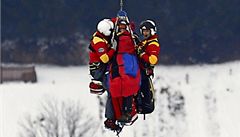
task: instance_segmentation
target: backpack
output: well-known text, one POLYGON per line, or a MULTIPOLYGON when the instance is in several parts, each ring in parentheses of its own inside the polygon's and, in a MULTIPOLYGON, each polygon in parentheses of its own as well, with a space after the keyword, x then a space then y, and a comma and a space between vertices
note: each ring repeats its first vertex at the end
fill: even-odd
POLYGON ((143 88, 142 85, 136 97, 137 111, 140 114, 149 114, 153 112, 155 108, 154 91, 152 80, 150 77, 146 77, 146 81, 143 83, 141 84, 147 84, 143 86, 146 88, 143 88))

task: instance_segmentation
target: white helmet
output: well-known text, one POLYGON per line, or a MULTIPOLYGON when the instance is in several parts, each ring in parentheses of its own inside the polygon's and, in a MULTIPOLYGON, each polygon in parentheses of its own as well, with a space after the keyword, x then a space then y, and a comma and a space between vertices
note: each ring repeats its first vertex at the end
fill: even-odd
POLYGON ((98 23, 97 28, 98 31, 106 36, 110 36, 113 30, 114 26, 113 22, 109 19, 104 19, 102 20, 98 23))

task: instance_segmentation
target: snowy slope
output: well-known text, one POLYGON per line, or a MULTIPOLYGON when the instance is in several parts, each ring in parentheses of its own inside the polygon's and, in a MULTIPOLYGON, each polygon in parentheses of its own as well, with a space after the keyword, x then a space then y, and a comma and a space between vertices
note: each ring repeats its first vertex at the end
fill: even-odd
MULTIPOLYGON (((240 75, 240 62, 233 62, 224 64, 216 65, 190 66, 157 66, 155 73, 154 83, 156 91, 156 109, 152 114, 147 116, 145 122, 140 115, 139 118, 133 126, 124 128, 120 136, 125 137, 240 137, 240 106, 240 87, 239 83, 240 75)), ((34 84, 30 83, 15 82, 0 84, 0 137, 18 137, 20 129, 18 122, 27 114, 36 115, 39 111, 39 104, 46 98, 54 98, 60 100, 72 100, 79 101, 79 105, 83 106, 88 114, 96 119, 100 124, 96 128, 94 136, 99 137, 110 137, 115 136, 115 133, 104 129, 102 122, 105 119, 101 119, 99 111, 103 111, 104 108, 99 107, 99 97, 89 94, 88 84, 89 80, 88 71, 87 67, 67 67, 45 66, 37 66, 38 83, 34 84)), ((103 94, 100 99, 105 100, 106 94, 103 94)))

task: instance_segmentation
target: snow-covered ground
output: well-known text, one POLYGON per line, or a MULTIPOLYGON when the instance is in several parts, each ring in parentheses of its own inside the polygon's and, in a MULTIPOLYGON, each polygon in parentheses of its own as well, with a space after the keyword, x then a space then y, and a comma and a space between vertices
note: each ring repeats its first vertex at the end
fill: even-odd
MULTIPOLYGON (((155 73, 154 83, 156 91, 156 109, 151 115, 147 115, 145 121, 141 115, 131 127, 125 127, 120 135, 123 137, 240 137, 240 106, 240 86, 239 82, 240 78, 240 62, 225 63, 227 64, 195 66, 156 66, 155 73)), ((100 109, 98 97, 89 93, 88 84, 89 82, 88 67, 67 67, 47 66, 37 65, 36 67, 38 82, 34 84, 32 83, 12 82, 0 84, 0 137, 19 137, 20 128, 19 123, 27 114, 36 115, 39 111, 39 104, 46 98, 54 98, 58 100, 70 100, 79 101, 79 105, 83 106, 86 109, 84 111, 101 123, 105 119, 100 119, 99 115, 100 109)), ((102 124, 92 128, 96 128, 94 137, 110 137, 115 136, 115 133, 104 129, 102 124)), ((106 96, 106 92, 100 99, 104 100, 106 96)))

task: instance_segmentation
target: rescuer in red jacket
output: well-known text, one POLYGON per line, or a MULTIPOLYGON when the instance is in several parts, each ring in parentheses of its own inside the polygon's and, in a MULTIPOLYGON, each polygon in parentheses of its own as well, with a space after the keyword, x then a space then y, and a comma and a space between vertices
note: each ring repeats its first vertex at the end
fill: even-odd
POLYGON ((89 52, 89 64, 90 74, 92 77, 89 87, 90 87, 90 92, 94 94, 102 94, 105 90, 106 89, 104 80, 105 80, 104 74, 105 75, 107 69, 108 63, 113 56, 116 49, 116 42, 115 44, 110 42, 111 41, 111 37, 114 26, 113 22, 109 19, 104 19, 100 21, 97 26, 97 31, 94 33, 89 46, 90 51, 89 52))
POLYGON ((141 87, 138 95, 136 100, 137 102, 137 107, 138 113, 143 114, 148 114, 153 112, 154 108, 154 90, 152 82, 150 76, 154 77, 154 73, 153 70, 159 59, 158 58, 160 50, 160 45, 158 41, 158 37, 156 33, 157 29, 155 23, 151 20, 144 20, 140 25, 140 32, 143 36, 144 38, 138 45, 137 49, 137 53, 139 57, 140 66, 141 74, 141 87), (144 98, 142 98, 142 95, 144 95, 144 98))
POLYGON ((115 53, 117 44, 115 40, 111 40, 113 31, 114 29, 114 23, 109 19, 105 19, 101 21, 100 21, 97 26, 97 32, 95 32, 91 40, 91 42, 89 46, 90 51, 89 54, 89 64, 90 74, 92 77, 92 79, 89 86, 90 87, 90 91, 91 93, 100 95, 104 93, 105 89, 106 90, 108 91, 108 96, 106 104, 105 115, 107 119, 104 123, 106 128, 113 130, 118 130, 121 128, 114 122, 116 121, 112 104, 111 96, 109 92, 108 80, 109 75, 107 74, 110 61, 114 54, 115 53))
POLYGON ((139 45, 138 48, 138 53, 140 58, 142 62, 142 63, 140 64, 144 66, 140 66, 145 68, 149 66, 153 66, 157 64, 158 60, 158 56, 160 51, 160 45, 158 41, 158 37, 156 33, 156 28, 155 23, 151 20, 145 20, 147 21, 143 21, 140 25, 140 33, 143 35, 144 39, 139 45))

